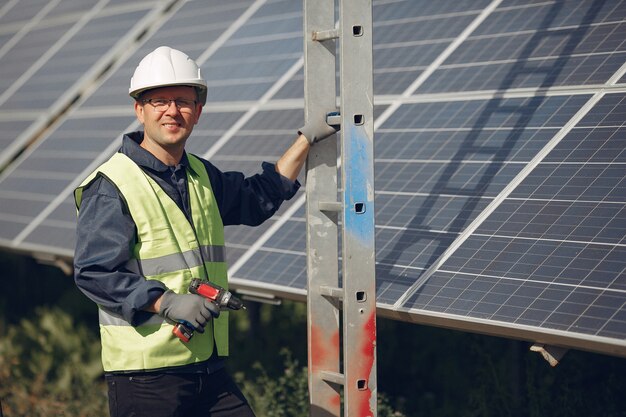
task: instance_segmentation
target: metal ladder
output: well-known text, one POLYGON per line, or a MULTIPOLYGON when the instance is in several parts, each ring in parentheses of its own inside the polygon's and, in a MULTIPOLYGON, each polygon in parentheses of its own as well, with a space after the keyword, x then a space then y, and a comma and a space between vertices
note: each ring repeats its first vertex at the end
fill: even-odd
POLYGON ((342 186, 338 189, 338 145, 332 138, 316 144, 309 153, 306 172, 306 193, 308 297, 308 350, 310 417, 349 416, 376 416, 376 321, 374 221, 372 9, 371 0, 339 0, 339 25, 335 27, 335 0, 304 0, 304 47, 305 119, 324 116, 337 107, 336 55, 339 48, 339 63, 341 144, 339 154, 342 186), (339 276, 339 230, 341 237, 341 286, 339 276))

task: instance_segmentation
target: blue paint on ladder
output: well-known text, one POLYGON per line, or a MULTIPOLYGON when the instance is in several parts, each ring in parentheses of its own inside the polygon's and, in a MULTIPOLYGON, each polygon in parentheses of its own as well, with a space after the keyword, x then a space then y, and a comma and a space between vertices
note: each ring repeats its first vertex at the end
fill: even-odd
POLYGON ((370 143, 363 126, 351 125, 349 133, 344 139, 349 139, 344 144, 344 151, 348 158, 344 159, 345 166, 344 171, 345 175, 344 182, 345 189, 344 196, 344 204, 347 209, 344 218, 344 225, 345 231, 353 236, 367 247, 372 246, 374 241, 374 218, 373 183, 368 185, 367 179, 373 179, 373 173, 372 152, 368 150, 370 143), (364 212, 357 214, 355 206, 358 202, 364 204, 364 212))

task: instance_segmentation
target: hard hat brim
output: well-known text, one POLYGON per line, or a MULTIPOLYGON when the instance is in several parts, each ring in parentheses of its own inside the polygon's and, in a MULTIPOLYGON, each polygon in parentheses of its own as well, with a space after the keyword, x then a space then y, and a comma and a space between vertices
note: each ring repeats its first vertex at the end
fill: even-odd
POLYGON ((197 90, 198 98, 198 102, 203 105, 206 104, 207 92, 207 88, 206 83, 201 83, 195 80, 193 81, 168 82, 161 84, 152 84, 145 86, 137 86, 133 89, 129 89, 129 95, 136 100, 145 92, 151 90, 167 87, 176 86, 187 86, 195 88, 197 90))

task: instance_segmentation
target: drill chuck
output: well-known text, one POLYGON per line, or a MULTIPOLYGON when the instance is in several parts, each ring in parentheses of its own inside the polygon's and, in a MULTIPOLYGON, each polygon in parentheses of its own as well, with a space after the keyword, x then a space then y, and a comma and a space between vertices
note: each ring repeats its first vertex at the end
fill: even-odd
POLYGON ((241 300, 238 298, 234 296, 229 292, 225 292, 222 298, 220 307, 223 305, 229 309, 234 310, 238 310, 242 308, 245 308, 241 300))

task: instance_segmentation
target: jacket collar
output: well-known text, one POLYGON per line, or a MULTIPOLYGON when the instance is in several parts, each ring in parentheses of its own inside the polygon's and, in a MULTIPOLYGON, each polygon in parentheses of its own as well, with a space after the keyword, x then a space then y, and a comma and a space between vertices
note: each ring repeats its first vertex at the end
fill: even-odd
MULTIPOLYGON (((171 168, 158 159, 152 154, 140 146, 143 139, 144 131, 135 131, 124 135, 120 152, 127 156, 138 165, 143 168, 147 168, 153 171, 160 172, 169 171, 171 168)), ((180 165, 185 168, 193 170, 188 161, 186 150, 181 158, 180 165)))

